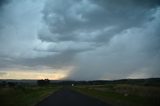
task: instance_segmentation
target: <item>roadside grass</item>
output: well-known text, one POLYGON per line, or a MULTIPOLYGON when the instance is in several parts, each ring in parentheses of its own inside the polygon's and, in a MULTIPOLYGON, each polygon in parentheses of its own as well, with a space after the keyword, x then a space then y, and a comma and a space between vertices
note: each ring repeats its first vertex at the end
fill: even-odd
POLYGON ((106 85, 83 85, 74 87, 74 90, 76 90, 84 94, 95 97, 96 98, 101 100, 114 106, 151 106, 160 105, 160 87, 153 87, 141 86, 133 85, 135 86, 124 84, 110 84, 106 85))
POLYGON ((45 87, 32 86, 28 86, 30 87, 20 87, 12 88, 10 87, 0 88, 0 105, 3 106, 33 106, 37 103, 39 102, 46 97, 55 91, 59 89, 59 87, 43 86, 45 87))

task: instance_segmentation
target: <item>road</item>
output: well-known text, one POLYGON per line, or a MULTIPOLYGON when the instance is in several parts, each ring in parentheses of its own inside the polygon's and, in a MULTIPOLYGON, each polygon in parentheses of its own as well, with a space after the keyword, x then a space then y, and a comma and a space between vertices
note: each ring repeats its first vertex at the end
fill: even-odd
POLYGON ((78 92, 71 90, 68 88, 63 88, 58 91, 52 94, 48 97, 43 100, 36 105, 37 106, 111 106, 101 101, 88 96, 82 94, 78 92))

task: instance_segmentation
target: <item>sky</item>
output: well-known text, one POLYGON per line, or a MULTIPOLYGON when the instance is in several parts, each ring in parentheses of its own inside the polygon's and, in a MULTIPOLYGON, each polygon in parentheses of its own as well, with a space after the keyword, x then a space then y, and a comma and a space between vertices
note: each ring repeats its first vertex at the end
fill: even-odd
POLYGON ((60 80, 64 79, 71 80, 108 80, 132 78, 147 78, 160 77, 160 0, 0 0, 0 79, 42 79, 47 78, 55 80, 60 80))

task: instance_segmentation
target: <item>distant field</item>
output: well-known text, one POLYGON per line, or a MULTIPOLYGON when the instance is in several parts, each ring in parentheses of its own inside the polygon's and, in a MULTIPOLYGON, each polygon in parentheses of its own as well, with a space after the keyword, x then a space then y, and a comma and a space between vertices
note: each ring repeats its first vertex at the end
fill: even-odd
POLYGON ((100 80, 94 81, 53 81, 45 80, 31 81, 8 80, 1 80, 0 85, 0 106, 33 106, 40 101, 55 91, 56 91, 60 88, 65 87, 70 88, 77 91, 82 93, 99 99, 107 103, 112 104, 112 106, 160 106, 160 78, 151 78, 149 79, 126 79, 111 81, 100 80))
POLYGON ((80 92, 96 98, 101 99, 101 100, 111 104, 114 106, 160 106, 160 87, 158 86, 141 86, 137 85, 121 84, 108 84, 104 85, 83 85, 75 86, 74 89, 80 92))
POLYGON ((42 87, 34 86, 31 86, 27 87, 1 87, 0 90, 0 105, 3 106, 33 106, 38 102, 40 101, 50 94, 59 89, 57 88, 59 87, 42 87))

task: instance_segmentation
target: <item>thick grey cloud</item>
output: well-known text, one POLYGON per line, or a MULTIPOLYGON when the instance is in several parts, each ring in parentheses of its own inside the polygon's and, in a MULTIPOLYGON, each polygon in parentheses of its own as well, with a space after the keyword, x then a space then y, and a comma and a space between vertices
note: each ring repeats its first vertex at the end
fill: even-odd
POLYGON ((0 9, 4 7, 3 6, 9 3, 11 1, 7 0, 1 0, 0 3, 0 9))
POLYGON ((33 49, 38 45, 39 45, 39 41, 36 39, 36 35, 37 31, 39 28, 41 20, 41 8, 43 8, 43 0, 40 2, 30 0, 26 1, 23 0, 18 2, 15 0, 10 0, 10 2, 8 2, 8 4, 3 7, 3 11, 0 18, 0 59, 1 57, 0 65, 1 67, 0 68, 5 67, 7 67, 6 68, 16 64, 17 59, 22 58, 31 58, 36 57, 39 55, 44 55, 41 53, 36 54, 38 53, 33 49))
POLYGON ((159 69, 160 57, 160 37, 159 33, 160 23, 160 4, 159 0, 117 0, 71 0, 67 1, 63 0, 30 0, 17 2, 16 0, 12 0, 8 2, 4 0, 0 1, 0 8, 3 7, 3 12, 1 12, 0 24, 0 70, 8 70, 13 68, 26 69, 36 69, 36 71, 41 71, 41 67, 49 67, 52 69, 63 69, 69 67, 74 67, 71 71, 67 78, 70 79, 82 80, 103 79, 135 78, 152 77, 159 77, 160 75, 159 69))
POLYGON ((118 1, 112 0, 114 1, 106 0, 95 1, 89 0, 83 0, 75 1, 77 0, 72 0, 66 3, 63 3, 63 0, 61 0, 57 2, 53 1, 49 1, 43 11, 45 23, 47 24, 50 32, 51 32, 51 36, 46 35, 44 34, 40 34, 39 37, 43 40, 55 41, 82 40, 88 40, 88 39, 84 37, 90 36, 89 37, 89 41, 94 40, 98 40, 100 39, 107 40, 111 37, 100 35, 96 36, 96 34, 92 35, 92 33, 101 32, 107 30, 106 34, 112 36, 116 33, 117 33, 124 29, 132 27, 135 27, 142 24, 144 22, 150 17, 147 16, 151 13, 147 12, 158 4, 160 2, 154 0, 150 2, 145 0, 140 2, 132 0, 121 0, 117 2, 118 1), (108 31, 108 29, 112 30, 113 31, 108 31))

